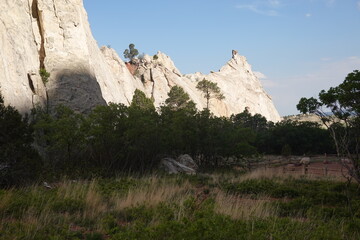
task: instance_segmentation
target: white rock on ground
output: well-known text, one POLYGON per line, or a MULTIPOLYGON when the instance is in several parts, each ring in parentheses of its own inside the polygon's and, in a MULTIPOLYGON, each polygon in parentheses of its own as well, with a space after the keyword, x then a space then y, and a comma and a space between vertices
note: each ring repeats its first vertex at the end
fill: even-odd
POLYGON ((163 168, 167 173, 172 174, 185 173, 191 175, 197 174, 195 173, 197 172, 193 169, 180 163, 175 160, 171 158, 163 158, 160 163, 162 169, 163 168))
POLYGON ((176 160, 177 162, 195 170, 199 169, 198 168, 198 166, 190 155, 186 154, 185 154, 178 156, 178 158, 176 160))

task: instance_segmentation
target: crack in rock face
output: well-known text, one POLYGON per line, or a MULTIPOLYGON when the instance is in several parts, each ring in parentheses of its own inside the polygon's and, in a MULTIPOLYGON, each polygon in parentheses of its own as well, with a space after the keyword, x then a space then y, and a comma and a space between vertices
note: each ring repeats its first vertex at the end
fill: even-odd
POLYGON ((45 64, 44 64, 46 56, 45 45, 44 32, 42 16, 42 12, 39 10, 38 1, 39 0, 34 0, 31 7, 32 16, 35 20, 36 19, 41 39, 39 54, 40 69, 45 69, 45 64))

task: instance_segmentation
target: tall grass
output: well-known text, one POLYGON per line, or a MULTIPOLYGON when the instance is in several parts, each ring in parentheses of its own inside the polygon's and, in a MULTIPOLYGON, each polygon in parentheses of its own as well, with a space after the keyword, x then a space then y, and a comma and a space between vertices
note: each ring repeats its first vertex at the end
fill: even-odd
MULTIPOLYGON (((291 213, 298 210, 298 203, 307 204, 306 200, 292 203, 292 199, 270 197, 261 193, 254 195, 239 194, 227 192, 221 187, 222 183, 244 186, 246 180, 267 178, 274 182, 274 186, 283 186, 289 177, 276 169, 261 169, 243 175, 231 174, 203 175, 187 177, 183 176, 173 177, 155 176, 136 177, 130 176, 107 180, 76 181, 64 180, 53 185, 54 189, 48 189, 41 186, 36 186, 20 189, 12 189, 0 192, 0 240, 15 239, 45 239, 51 235, 54 239, 86 239, 85 234, 100 233, 103 239, 112 234, 116 235, 124 231, 131 235, 131 230, 136 232, 140 229, 154 227, 153 231, 166 231, 168 224, 176 229, 186 226, 192 227, 194 231, 201 231, 197 227, 207 224, 204 228, 211 228, 213 223, 219 224, 223 222, 234 228, 235 234, 237 224, 242 224, 247 237, 251 236, 255 239, 260 230, 265 233, 269 231, 275 236, 284 236, 283 231, 290 233, 292 226, 299 235, 310 239, 313 233, 308 228, 319 230, 327 227, 321 222, 316 222, 304 215, 298 214, 302 219, 291 213), (135 218, 143 218, 143 220, 137 222, 135 218), (132 216, 134 209, 139 212, 132 216), (166 217, 158 216, 165 213, 166 217), (156 226, 164 224, 163 228, 156 226), (279 215, 281 210, 284 216, 279 215)), ((341 233, 349 239, 356 239, 358 227, 345 219, 327 219, 333 226, 339 223, 341 233)), ((339 197, 339 193, 329 194, 324 197, 339 197)), ((124 239, 135 239, 129 237, 124 239)), ((304 212, 300 207, 299 211, 304 212)))
POLYGON ((162 202, 166 202, 170 201, 173 203, 180 203, 190 196, 191 191, 192 187, 188 181, 186 181, 180 185, 178 183, 165 181, 164 180, 154 176, 153 176, 146 179, 144 184, 138 188, 130 189, 125 196, 118 195, 114 195, 111 200, 114 204, 114 210, 119 211, 123 210, 126 208, 132 207, 140 205, 145 205, 149 207, 153 207, 157 205, 162 202))
POLYGON ((242 198, 238 196, 234 195, 230 195, 220 191, 215 198, 216 208, 215 206, 215 211, 220 214, 224 214, 231 217, 232 219, 236 219, 249 220, 256 218, 257 219, 263 219, 268 217, 272 217, 276 216, 276 212, 274 206, 270 205, 271 199, 265 196, 260 199, 242 198))

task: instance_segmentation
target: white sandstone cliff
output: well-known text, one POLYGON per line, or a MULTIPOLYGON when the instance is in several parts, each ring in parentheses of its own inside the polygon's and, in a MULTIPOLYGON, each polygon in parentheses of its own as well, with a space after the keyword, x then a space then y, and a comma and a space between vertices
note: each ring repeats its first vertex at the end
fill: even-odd
POLYGON ((32 3, 28 1, 2 0, 0 3, 0 71, 1 75, 0 82, 0 92, 4 98, 5 104, 11 104, 23 113, 32 108, 34 104, 44 105, 46 101, 46 94, 44 86, 39 74, 39 55, 40 47, 37 43, 41 39, 37 22, 34 17, 32 3))
POLYGON ((281 120, 277 111, 273 104, 271 97, 265 92, 259 80, 253 72, 245 57, 241 56, 235 51, 233 51, 233 57, 217 72, 213 72, 207 75, 199 73, 182 75, 168 56, 160 52, 156 53, 157 59, 147 55, 142 60, 138 70, 137 79, 140 79, 145 87, 145 93, 153 98, 157 107, 164 104, 171 87, 177 85, 182 87, 196 104, 198 109, 202 110, 206 105, 206 101, 202 94, 196 87, 197 83, 205 78, 210 81, 217 83, 226 99, 221 100, 211 99, 209 108, 215 115, 222 116, 228 116, 242 112, 247 108, 251 114, 260 113, 269 120, 276 122, 281 120))
POLYGON ((152 96, 157 107, 163 104, 171 87, 177 85, 183 87, 200 110, 205 107, 205 100, 196 86, 197 82, 205 78, 218 84, 226 98, 222 101, 211 100, 210 110, 217 115, 229 116, 230 114, 242 112, 248 106, 250 113, 259 113, 265 116, 268 120, 279 121, 280 118, 270 98, 263 89, 257 77, 252 73, 251 68, 244 57, 234 53, 232 58, 220 71, 206 75, 199 73, 188 75, 182 75, 168 56, 159 52, 157 61, 149 56, 145 56, 140 65, 136 77, 132 76, 124 63, 113 49, 105 47, 99 48, 92 35, 82 0, 0 0, 0 72, 3 76, 0 80, 0 91, 4 98, 6 104, 11 104, 22 112, 26 112, 36 105, 53 107, 59 104, 65 104, 78 111, 87 112, 94 106, 111 102, 129 104, 136 88, 144 91, 148 97, 152 96), (38 71, 41 67, 51 74, 46 86, 42 81, 38 71))

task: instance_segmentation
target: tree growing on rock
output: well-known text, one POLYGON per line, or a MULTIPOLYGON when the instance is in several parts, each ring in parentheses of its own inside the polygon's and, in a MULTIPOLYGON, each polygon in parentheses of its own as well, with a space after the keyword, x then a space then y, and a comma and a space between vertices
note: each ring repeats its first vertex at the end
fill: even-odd
POLYGON ((320 117, 325 126, 329 129, 335 145, 339 157, 350 159, 350 164, 346 161, 341 161, 342 165, 348 170, 350 176, 360 183, 360 110, 360 70, 356 70, 348 74, 343 83, 335 87, 331 87, 328 91, 322 90, 319 94, 319 99, 311 98, 301 98, 297 107, 298 110, 303 113, 313 113, 320 117), (332 114, 326 112, 330 110, 332 114))
POLYGON ((136 49, 134 44, 132 43, 130 44, 129 45, 129 49, 125 49, 124 53, 123 51, 124 57, 124 58, 129 59, 131 63, 135 57, 139 54, 138 50, 136 49))
POLYGON ((167 106, 168 107, 172 110, 181 110, 179 109, 194 110, 195 112, 195 103, 191 100, 190 99, 189 94, 185 92, 183 88, 179 86, 173 86, 170 91, 168 95, 168 97, 165 102, 167 106))
POLYGON ((130 105, 130 107, 135 108, 139 108, 144 110, 148 110, 155 111, 155 108, 152 100, 151 99, 146 97, 145 93, 138 89, 136 89, 134 93, 132 101, 130 105))
POLYGON ((208 80, 206 80, 205 78, 199 82, 198 83, 196 87, 198 89, 203 93, 205 98, 206 98, 206 109, 210 109, 209 108, 210 99, 213 98, 220 100, 222 100, 225 98, 223 94, 222 95, 221 90, 217 85, 217 84, 208 80))

